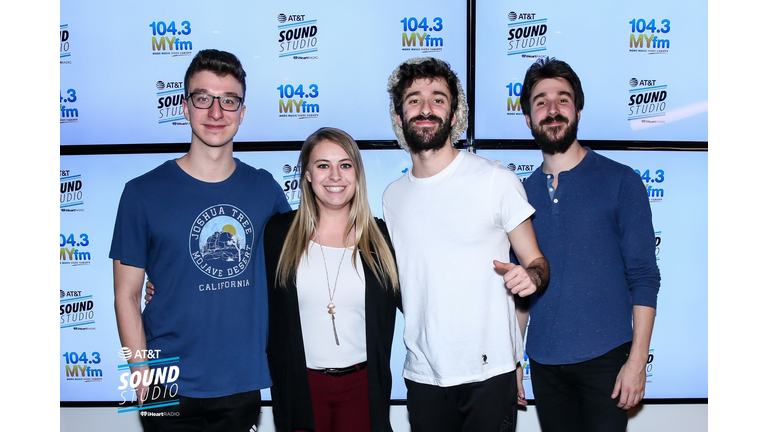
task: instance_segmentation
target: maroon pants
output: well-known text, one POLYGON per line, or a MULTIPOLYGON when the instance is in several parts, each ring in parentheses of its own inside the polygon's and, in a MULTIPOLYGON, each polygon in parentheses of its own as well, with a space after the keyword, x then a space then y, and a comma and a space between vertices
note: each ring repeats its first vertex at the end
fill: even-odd
POLYGON ((315 427, 315 432, 367 432, 371 430, 369 403, 367 368, 362 370, 338 377, 329 376, 321 372, 308 370, 309 381, 315 427))

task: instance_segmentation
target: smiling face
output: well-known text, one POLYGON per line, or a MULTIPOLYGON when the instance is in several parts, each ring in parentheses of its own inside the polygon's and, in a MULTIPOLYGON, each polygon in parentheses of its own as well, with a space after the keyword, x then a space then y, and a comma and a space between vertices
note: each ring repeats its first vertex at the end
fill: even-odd
POLYGON ((350 204, 355 195, 357 174, 350 156, 339 144, 328 140, 323 140, 312 148, 309 158, 309 163, 306 170, 306 176, 311 185, 320 214, 326 211, 335 211, 343 209, 349 209, 350 204))
POLYGON ((433 79, 420 78, 415 80, 403 93, 403 114, 398 120, 403 129, 404 136, 411 152, 418 153, 430 150, 438 150, 446 145, 450 145, 450 136, 451 128, 457 117, 451 113, 451 100, 450 91, 445 80, 441 76, 433 79))
POLYGON ((580 119, 580 113, 575 107, 573 96, 574 92, 570 84, 564 78, 549 78, 539 81, 531 90, 531 114, 525 116, 528 125, 536 142, 545 154, 564 153, 576 141, 577 133, 577 126, 580 119))
MULTIPOLYGON (((231 145, 245 114, 245 106, 241 106, 237 111, 222 111, 217 98, 209 109, 198 109, 188 100, 183 100, 183 106, 185 117, 190 123, 193 135, 192 146, 203 145, 209 147, 220 147, 231 145)), ((205 93, 215 97, 227 95, 242 97, 243 93, 242 85, 231 75, 219 76, 209 71, 201 71, 196 73, 190 78, 187 93, 205 93)))

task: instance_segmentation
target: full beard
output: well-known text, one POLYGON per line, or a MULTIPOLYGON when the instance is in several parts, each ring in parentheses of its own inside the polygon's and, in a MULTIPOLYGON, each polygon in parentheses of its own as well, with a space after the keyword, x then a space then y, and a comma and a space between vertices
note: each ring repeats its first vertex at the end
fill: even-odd
POLYGON ((438 116, 430 115, 432 116, 420 116, 414 117, 408 120, 403 129, 403 135, 412 153, 420 153, 432 150, 438 150, 444 146, 450 135, 451 131, 451 124, 438 116), (434 121, 438 124, 438 128, 433 132, 427 131, 413 125, 414 122, 424 120, 434 121))
POLYGON ((551 155, 558 153, 565 153, 576 140, 577 136, 577 130, 578 120, 571 122, 566 117, 559 115, 542 120, 538 125, 534 125, 531 129, 534 140, 540 148, 543 153, 551 155), (558 121, 566 123, 555 130, 549 127, 549 132, 543 126, 554 121, 558 121), (564 128, 561 138, 557 138, 557 133, 564 128))

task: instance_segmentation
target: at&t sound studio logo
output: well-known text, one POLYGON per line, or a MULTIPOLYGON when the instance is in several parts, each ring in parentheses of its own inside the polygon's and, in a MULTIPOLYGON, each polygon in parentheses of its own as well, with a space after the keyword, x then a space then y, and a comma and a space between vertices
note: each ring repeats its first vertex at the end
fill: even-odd
POLYGON ((278 26, 278 52, 279 58, 292 58, 298 60, 310 60, 319 58, 316 54, 312 54, 318 52, 318 24, 316 19, 309 19, 303 14, 285 14, 281 13, 277 16, 278 26))
POLYGON ((300 202, 301 195, 300 180, 299 173, 300 175, 299 167, 289 164, 285 164, 282 169, 284 174, 282 180, 283 190, 289 205, 290 204, 295 210, 300 202))
POLYGON ((653 371, 653 365, 652 365, 654 358, 654 350, 650 348, 646 367, 646 383, 652 383, 653 371))
POLYGON ((532 54, 547 50, 547 19, 536 13, 526 12, 519 13, 512 11, 507 16, 510 22, 507 26, 507 56, 518 55, 526 58, 535 57, 542 57, 542 54, 532 54))
POLYGON ((668 97, 667 85, 662 84, 655 79, 638 79, 633 77, 629 80, 629 84, 628 121, 639 121, 643 123, 665 124, 667 96, 668 97))
POLYGON ((60 27, 60 65, 71 64, 71 57, 70 32, 68 24, 61 24, 60 27))
POLYGON ((185 126, 189 124, 184 115, 183 104, 185 93, 184 85, 183 81, 164 81, 160 80, 155 83, 157 101, 156 108, 158 111, 158 124, 171 124, 177 126, 185 126))
POLYGON ((69 170, 60 170, 60 212, 80 212, 84 211, 83 190, 82 191, 83 186, 82 179, 80 174, 71 174, 69 170))
POLYGON ((60 300, 60 329, 71 328, 74 330, 95 330, 95 322, 94 303, 92 295, 83 295, 81 291, 68 291, 60 290, 61 299, 60 300))
MULTIPOLYGON (((118 356, 129 363, 118 366, 120 384, 117 389, 121 391, 122 402, 118 404, 125 407, 118 408, 118 413, 150 409, 168 406, 178 405, 180 400, 174 399, 178 393, 178 386, 176 382, 180 373, 179 367, 175 364, 179 362, 179 357, 161 358, 161 350, 139 350, 133 351, 127 347, 123 347, 118 351, 118 356), (129 403, 138 402, 140 398, 141 405, 125 405, 129 403), (138 391, 141 385, 146 389, 142 393, 138 391)), ((166 413, 162 415, 173 415, 173 413, 166 413)))
POLYGON ((531 164, 522 164, 508 163, 507 168, 514 172, 523 183, 531 174, 532 174, 536 167, 535 165, 531 164))

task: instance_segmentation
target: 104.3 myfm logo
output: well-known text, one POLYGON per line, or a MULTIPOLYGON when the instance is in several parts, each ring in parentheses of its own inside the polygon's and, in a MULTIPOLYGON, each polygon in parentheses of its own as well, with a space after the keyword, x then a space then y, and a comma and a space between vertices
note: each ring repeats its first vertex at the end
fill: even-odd
POLYGON ((666 175, 664 169, 658 169, 652 172, 649 168, 644 170, 638 169, 633 170, 639 175, 645 184, 648 197, 650 202, 658 202, 663 200, 664 196, 664 189, 660 186, 666 179, 666 175))
POLYGON ((154 21, 148 25, 152 30, 151 46, 153 55, 188 56, 192 55, 193 45, 192 41, 186 39, 191 33, 191 25, 189 21, 183 21, 177 26, 176 21, 154 21))
POLYGON ((442 51, 444 44, 444 38, 440 36, 444 28, 443 19, 440 17, 435 17, 430 20, 426 17, 405 17, 399 21, 402 25, 402 51, 410 51, 433 52, 438 51, 442 51))
POLYGON ((638 53, 646 53, 656 55, 669 53, 671 42, 668 37, 671 30, 671 22, 668 18, 659 20, 658 27, 656 19, 652 19, 648 20, 640 18, 634 18, 627 23, 631 25, 631 31, 629 41, 629 52, 638 53))
POLYGON ((77 94, 75 89, 70 88, 65 91, 66 97, 60 90, 60 124, 69 124, 78 122, 79 110, 71 105, 78 101, 77 94))
POLYGON ((77 239, 74 234, 60 234, 60 263, 63 265, 68 265, 77 266, 90 264, 91 258, 90 252, 80 249, 90 245, 90 242, 88 234, 82 232, 77 239))
POLYGON ((507 94, 506 115, 512 115, 519 116, 523 115, 522 108, 520 103, 520 99, 522 88, 522 83, 516 82, 518 83, 510 83, 506 86, 507 90, 507 94))
POLYGON ((320 94, 318 85, 313 83, 306 86, 306 92, 303 84, 296 85, 288 84, 281 84, 277 89, 279 93, 278 110, 279 117, 291 117, 305 119, 319 117, 320 111, 320 105, 317 98, 320 94))
POLYGON ((93 352, 89 355, 85 352, 78 352, 72 351, 63 353, 63 357, 65 361, 65 376, 67 381, 101 381, 103 376, 103 371, 97 367, 101 363, 100 352, 93 352))

